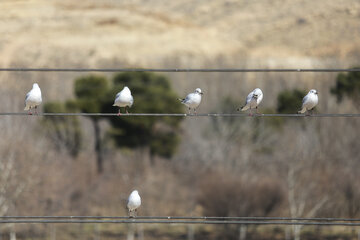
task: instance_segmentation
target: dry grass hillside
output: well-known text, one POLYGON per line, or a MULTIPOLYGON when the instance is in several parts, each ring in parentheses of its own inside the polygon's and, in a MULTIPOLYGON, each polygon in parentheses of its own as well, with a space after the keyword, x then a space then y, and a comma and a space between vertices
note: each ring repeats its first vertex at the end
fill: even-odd
POLYGON ((360 46, 353 40, 360 36, 360 3, 356 0, 330 0, 324 1, 302 0, 276 0, 272 1, 262 0, 257 1, 241 0, 203 0, 197 1, 127 0, 123 1, 107 0, 102 1, 86 0, 82 1, 56 0, 51 1, 41 0, 2 0, 0 11, 0 50, 1 56, 0 63, 1 67, 14 66, 105 66, 117 63, 143 67, 161 65, 170 58, 176 57, 185 65, 201 65, 207 60, 217 56, 236 57, 246 57, 249 63, 255 66, 289 66, 298 65, 306 67, 324 65, 320 60, 334 61, 335 59, 349 63, 360 56, 360 46))

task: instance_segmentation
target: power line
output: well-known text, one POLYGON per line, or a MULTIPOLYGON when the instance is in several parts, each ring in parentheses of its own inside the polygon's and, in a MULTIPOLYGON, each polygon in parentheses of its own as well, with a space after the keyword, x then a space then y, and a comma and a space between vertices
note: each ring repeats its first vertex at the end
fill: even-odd
POLYGON ((360 222, 326 222, 314 221, 310 222, 304 221, 267 221, 239 220, 170 220, 145 220, 134 218, 127 218, 129 219, 115 220, 96 220, 94 219, 90 220, 68 219, 64 220, 52 219, 12 219, 0 220, 0 224, 11 223, 25 223, 29 224, 40 223, 78 223, 89 224, 87 223, 92 223, 111 224, 109 223, 118 224, 136 223, 147 224, 224 224, 253 225, 302 225, 335 226, 360 226, 360 222))
POLYGON ((304 218, 298 217, 300 218, 284 217, 227 217, 205 216, 138 216, 134 218, 130 218, 127 216, 0 216, 0 219, 135 219, 139 220, 140 219, 145 220, 143 219, 152 220, 238 220, 271 221, 280 221, 278 220, 285 221, 283 220, 290 221, 314 221, 337 222, 360 222, 360 218, 304 218))
POLYGON ((0 68, 0 72, 360 72, 359 68, 348 69, 344 68, 318 68, 310 69, 300 68, 278 69, 274 69, 260 68, 256 69, 234 68, 0 68))
POLYGON ((54 116, 52 117, 61 116, 76 116, 99 117, 251 117, 249 118, 256 117, 260 118, 275 117, 310 118, 340 118, 338 117, 347 118, 356 118, 360 117, 360 113, 335 114, 329 113, 331 114, 316 114, 312 115, 296 114, 256 114, 252 115, 240 113, 209 113, 195 114, 173 113, 136 113, 122 114, 119 116, 115 113, 41 113, 30 115, 25 112, 1 112, 0 116, 27 116, 31 117, 44 116, 54 116))

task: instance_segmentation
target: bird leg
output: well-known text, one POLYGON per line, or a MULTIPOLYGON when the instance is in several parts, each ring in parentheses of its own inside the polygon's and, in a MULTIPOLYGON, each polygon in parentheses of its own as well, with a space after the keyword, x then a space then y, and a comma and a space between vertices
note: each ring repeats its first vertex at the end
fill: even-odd
POLYGON ((253 116, 252 112, 252 108, 250 106, 250 111, 249 116, 253 116))
POLYGON ((121 108, 119 106, 119 110, 117 116, 121 116, 121 110, 120 112, 121 108))
POLYGON ((189 108, 189 114, 191 114, 191 108, 189 108))
POLYGON ((256 114, 259 114, 258 110, 258 106, 256 106, 256 114))
POLYGON ((37 110, 37 106, 35 106, 35 114, 38 115, 37 110))
POLYGON ((129 114, 128 109, 127 111, 127 106, 125 106, 126 113, 129 114))
POLYGON ((197 115, 196 108, 194 108, 194 114, 197 115))

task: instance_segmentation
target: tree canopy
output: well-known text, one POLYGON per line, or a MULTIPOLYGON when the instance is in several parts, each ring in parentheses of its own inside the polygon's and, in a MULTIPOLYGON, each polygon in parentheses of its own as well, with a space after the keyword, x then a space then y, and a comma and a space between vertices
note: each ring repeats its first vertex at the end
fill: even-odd
POLYGON ((295 113, 301 109, 303 97, 307 94, 305 93, 307 92, 296 89, 292 89, 294 90, 285 90, 279 93, 277 99, 277 112, 280 113, 295 113))
MULTIPOLYGON (((152 73, 132 72, 134 73, 121 73, 114 75, 111 82, 101 75, 89 75, 80 77, 75 80, 74 87, 75 99, 63 103, 57 102, 51 102, 45 105, 44 112, 63 112, 68 110, 79 111, 86 113, 117 112, 117 108, 112 106, 116 95, 125 86, 129 87, 134 98, 134 105, 129 111, 133 113, 183 113, 184 109, 178 100, 178 95, 172 90, 170 82, 168 78, 164 76, 152 73)), ((102 172, 102 145, 101 132, 99 122, 102 119, 109 121, 111 126, 108 132, 118 147, 126 147, 130 148, 145 147, 149 148, 151 156, 157 155, 167 158, 171 157, 175 153, 179 140, 178 133, 182 117, 117 117, 107 117, 105 118, 90 116, 94 127, 95 145, 95 150, 97 157, 98 172, 102 172)), ((54 131, 60 136, 69 136, 61 132, 72 131, 72 138, 67 137, 65 146, 74 150, 72 145, 81 146, 81 129, 78 125, 68 126, 75 123, 79 124, 75 116, 73 120, 69 121, 65 118, 52 121, 54 131)))
MULTIPOLYGON (((339 73, 336 79, 336 85, 329 91, 337 97, 338 102, 341 102, 345 96, 358 103, 360 99, 360 72, 351 72, 347 73, 339 73)), ((355 67, 358 68, 360 67, 355 67)))
MULTIPOLYGON (((175 151, 179 141, 178 131, 182 117, 120 117, 116 118, 109 118, 112 127, 109 131, 117 146, 134 148, 149 146, 151 155, 158 155, 164 157, 171 157, 175 151)), ((128 86, 130 89, 134 98, 134 105, 129 111, 132 113, 183 113, 184 109, 178 100, 179 96, 172 90, 169 79, 164 76, 152 73, 138 72, 132 73, 120 73, 115 75, 113 79, 113 85, 103 106, 103 112, 113 112, 117 110, 112 105, 116 93, 120 91, 124 86, 128 86)))

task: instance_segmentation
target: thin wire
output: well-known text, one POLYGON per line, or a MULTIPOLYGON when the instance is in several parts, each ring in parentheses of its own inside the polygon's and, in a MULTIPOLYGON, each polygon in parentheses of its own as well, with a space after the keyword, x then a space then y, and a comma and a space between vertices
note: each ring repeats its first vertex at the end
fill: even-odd
MULTIPOLYGON (((191 217, 183 216, 138 216, 134 219, 161 220, 161 219, 166 220, 189 220, 187 219, 194 220, 220 220, 218 219, 227 220, 249 220, 272 221, 276 220, 297 221, 315 221, 338 222, 360 222, 360 218, 302 218, 280 217, 227 217, 205 216, 189 216, 191 217)), ((129 216, 0 216, 0 219, 129 219, 129 216)))
POLYGON ((122 220, 70 220, 72 219, 63 220, 35 219, 23 219, 19 220, 15 219, 0 220, 0 224, 11 223, 73 223, 113 223, 122 224, 126 223, 159 224, 228 224, 251 225, 310 225, 333 226, 360 226, 360 222, 355 223, 353 222, 350 223, 346 222, 322 222, 316 221, 310 222, 288 221, 254 221, 222 220, 141 220, 134 218, 130 218, 122 220))
POLYGON ((196 69, 188 68, 0 68, 0 71, 5 72, 360 72, 360 68, 347 69, 339 68, 329 69, 331 68, 308 69, 297 68, 283 69, 253 69, 231 68, 216 68, 212 69, 206 68, 200 68, 196 69))
MULTIPOLYGON (((237 113, 211 113, 195 114, 173 113, 131 113, 127 114, 123 113, 119 117, 291 117, 300 118, 311 117, 309 118, 337 117, 356 118, 360 117, 360 113, 348 114, 316 114, 312 115, 298 114, 255 114, 253 115, 237 113)), ((102 117, 109 117, 114 116, 118 117, 117 113, 41 113, 30 115, 25 112, 1 112, 0 116, 31 116, 29 117, 36 116, 80 116, 97 117, 95 116, 102 117)))

